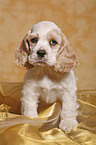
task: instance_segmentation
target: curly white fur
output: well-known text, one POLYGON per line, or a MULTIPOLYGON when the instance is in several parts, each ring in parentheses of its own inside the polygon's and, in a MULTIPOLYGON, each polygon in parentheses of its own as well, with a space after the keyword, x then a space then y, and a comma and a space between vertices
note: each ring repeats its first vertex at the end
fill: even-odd
POLYGON ((29 54, 27 59, 29 63, 33 65, 34 67, 28 71, 25 77, 25 81, 22 93, 23 93, 23 97, 21 98, 22 106, 22 114, 27 116, 38 117, 37 108, 38 108, 39 98, 41 97, 44 102, 49 103, 53 103, 57 101, 61 101, 62 103, 62 109, 60 117, 60 122, 59 127, 65 131, 71 131, 78 123, 76 119, 77 113, 77 109, 78 107, 76 99, 77 99, 76 92, 77 88, 76 87, 76 81, 75 76, 73 70, 68 70, 70 71, 64 72, 56 71, 54 68, 56 65, 58 57, 58 53, 61 47, 62 43, 62 33, 60 29, 53 23, 44 21, 45 22, 40 22, 34 25, 32 31, 30 31, 30 32, 25 39, 26 50, 27 49, 29 49, 29 44, 30 46, 30 54, 29 54), (42 50, 45 52, 42 52, 41 56, 38 56, 37 51, 42 50), (31 42, 31 38, 32 40, 33 38, 37 38, 36 43, 35 42, 34 44, 35 40, 31 42), (51 42, 49 41, 54 40, 55 40, 54 44, 50 44, 51 42), (30 43, 26 43, 26 38, 28 42, 30 43))

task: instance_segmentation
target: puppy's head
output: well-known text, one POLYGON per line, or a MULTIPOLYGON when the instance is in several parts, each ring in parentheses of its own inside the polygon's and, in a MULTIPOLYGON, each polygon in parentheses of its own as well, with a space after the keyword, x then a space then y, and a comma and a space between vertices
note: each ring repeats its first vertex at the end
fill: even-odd
POLYGON ((54 67, 55 70, 61 72, 67 72, 74 68, 76 66, 77 62, 76 54, 75 54, 66 37, 62 32, 60 28, 56 27, 58 26, 52 22, 47 21, 43 21, 34 25, 32 29, 28 33, 21 42, 17 49, 16 50, 15 56, 16 60, 15 62, 20 65, 22 65, 29 69, 34 66, 37 65, 48 65, 54 67))

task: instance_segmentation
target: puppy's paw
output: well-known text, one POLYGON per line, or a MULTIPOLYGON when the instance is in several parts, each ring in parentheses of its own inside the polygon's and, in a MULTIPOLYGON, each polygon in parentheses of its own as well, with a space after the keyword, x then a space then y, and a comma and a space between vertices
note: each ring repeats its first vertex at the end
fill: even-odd
POLYGON ((38 117, 38 113, 37 112, 25 111, 24 111, 23 115, 33 117, 38 117))
POLYGON ((70 131, 74 129, 74 127, 79 123, 75 120, 71 120, 73 119, 68 120, 64 119, 66 120, 61 120, 60 125, 59 123, 59 128, 63 129, 62 130, 70 132, 70 131))

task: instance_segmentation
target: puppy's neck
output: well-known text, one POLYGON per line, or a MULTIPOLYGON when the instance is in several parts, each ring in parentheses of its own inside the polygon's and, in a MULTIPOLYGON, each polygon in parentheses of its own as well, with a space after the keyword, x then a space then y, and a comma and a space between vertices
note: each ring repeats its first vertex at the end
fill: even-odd
POLYGON ((51 66, 41 66, 37 65, 39 66, 35 66, 26 73, 25 78, 25 82, 28 78, 29 79, 39 80, 46 76, 53 81, 60 81, 64 75, 65 74, 59 73, 61 72, 57 72, 53 69, 55 68, 51 66))

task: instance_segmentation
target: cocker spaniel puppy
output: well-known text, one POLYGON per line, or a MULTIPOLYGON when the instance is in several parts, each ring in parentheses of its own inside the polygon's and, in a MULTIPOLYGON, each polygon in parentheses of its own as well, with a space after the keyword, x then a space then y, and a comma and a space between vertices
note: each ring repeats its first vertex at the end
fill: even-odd
POLYGON ((21 99, 22 106, 21 111, 22 109, 22 114, 27 116, 38 117, 37 109, 38 107, 39 99, 41 96, 41 99, 47 103, 53 103, 56 101, 61 101, 62 105, 62 108, 60 118, 60 122, 59 127, 65 131, 71 131, 78 123, 76 119, 77 113, 77 109, 78 107, 76 99, 77 99, 76 92, 77 88, 76 87, 76 81, 75 76, 73 70, 75 67, 77 63, 77 58, 75 53, 69 43, 66 37, 62 32, 60 28, 56 27, 58 26, 52 22, 47 21, 43 21, 34 25, 33 27, 24 38, 16 50, 16 63, 19 65, 24 66, 28 69, 29 69, 26 75, 25 76, 25 81, 22 93, 23 93, 23 97, 21 99))

